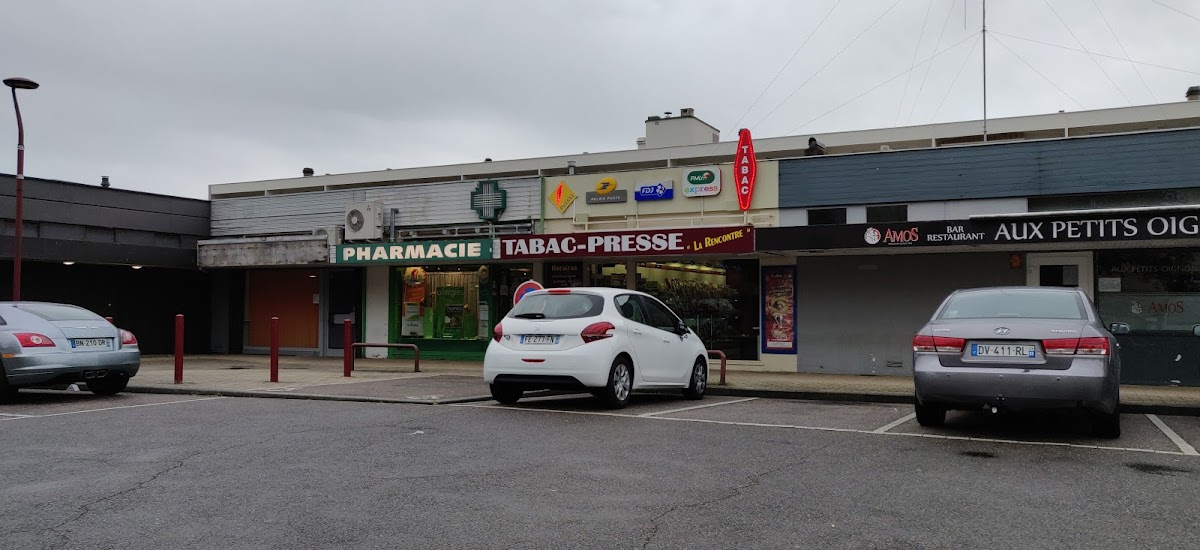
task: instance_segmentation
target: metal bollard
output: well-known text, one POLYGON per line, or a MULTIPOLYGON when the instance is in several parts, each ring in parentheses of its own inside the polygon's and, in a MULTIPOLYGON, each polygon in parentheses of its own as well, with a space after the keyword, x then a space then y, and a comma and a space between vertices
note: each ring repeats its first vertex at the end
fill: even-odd
POLYGON ((270 335, 270 382, 277 383, 279 380, 279 318, 275 316, 271 318, 270 335))
POLYGON ((175 318, 175 360, 174 383, 179 384, 183 382, 184 346, 184 314, 177 314, 175 318))
POLYGON ((343 346, 344 354, 344 377, 351 377, 351 373, 353 369, 353 344, 352 321, 349 319, 345 319, 343 324, 344 328, 343 346))

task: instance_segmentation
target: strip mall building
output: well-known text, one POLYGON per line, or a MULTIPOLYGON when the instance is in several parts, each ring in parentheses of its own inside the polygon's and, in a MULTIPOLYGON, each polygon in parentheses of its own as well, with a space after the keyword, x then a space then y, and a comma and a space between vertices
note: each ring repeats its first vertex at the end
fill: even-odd
POLYGON ((753 141, 753 190, 738 193, 745 161, 736 142, 719 142, 719 132, 685 109, 678 117, 649 117, 637 150, 212 185, 212 239, 199 245, 200 266, 211 272, 217 300, 212 346, 219 352, 265 352, 270 316, 281 317, 283 347, 295 354, 339 354, 341 321, 352 318, 360 340, 416 343, 431 357, 480 358, 494 323, 511 308, 514 292, 530 278, 548 286, 614 286, 644 290, 662 298, 736 369, 903 375, 911 373, 911 336, 950 290, 979 285, 1071 285, 1085 288, 1108 322, 1128 322, 1134 333, 1120 338, 1127 382, 1200 385, 1200 339, 1190 332, 1200 321, 1200 239, 1200 100, 1150 106, 992 120, 985 144, 979 121, 753 141))

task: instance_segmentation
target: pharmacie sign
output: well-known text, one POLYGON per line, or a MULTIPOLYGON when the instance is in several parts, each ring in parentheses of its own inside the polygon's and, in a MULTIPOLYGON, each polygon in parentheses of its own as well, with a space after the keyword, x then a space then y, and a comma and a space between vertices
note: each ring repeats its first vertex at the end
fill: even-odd
POLYGON ((758 250, 799 250, 853 248, 877 248, 915 246, 938 246, 1080 242, 1108 242, 1200 238, 1200 208, 1137 209, 1027 216, 983 217, 960 220, 932 221, 898 223, 787 227, 762 229, 758 250))
POLYGON ((514 236, 497 238, 495 253, 497 259, 522 259, 584 257, 658 256, 749 253, 754 251, 755 229, 749 226, 721 227, 559 234, 514 236))
POLYGON ((469 262, 492 259, 492 240, 477 239, 473 240, 416 241, 409 242, 337 245, 331 263, 344 264, 377 264, 469 262))

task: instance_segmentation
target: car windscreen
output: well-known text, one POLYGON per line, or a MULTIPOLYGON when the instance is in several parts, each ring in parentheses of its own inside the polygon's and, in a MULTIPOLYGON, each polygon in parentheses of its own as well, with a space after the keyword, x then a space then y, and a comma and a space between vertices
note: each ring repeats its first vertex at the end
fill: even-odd
POLYGON ((964 319, 1015 318, 1076 320, 1088 319, 1083 304, 1076 293, 1012 290, 961 292, 951 298, 937 318, 941 320, 964 319))
POLYGON ((35 315, 49 321, 55 321, 102 320, 103 318, 92 312, 78 307, 64 305, 50 304, 22 304, 17 307, 22 311, 35 315))
POLYGON ((532 294, 524 296, 510 312, 507 317, 533 319, 571 319, 597 316, 603 311, 603 300, 599 295, 580 293, 569 294, 532 294))

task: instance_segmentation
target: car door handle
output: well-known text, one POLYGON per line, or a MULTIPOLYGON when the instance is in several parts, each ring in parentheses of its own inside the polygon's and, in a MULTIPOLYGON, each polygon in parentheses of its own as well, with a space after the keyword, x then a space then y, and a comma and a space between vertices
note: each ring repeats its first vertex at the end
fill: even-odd
POLYGON ((636 335, 641 335, 643 334, 641 330, 637 329, 633 329, 632 332, 636 335))
POLYGON ((662 338, 662 341, 665 343, 669 343, 670 341, 670 339, 668 338, 662 338))

